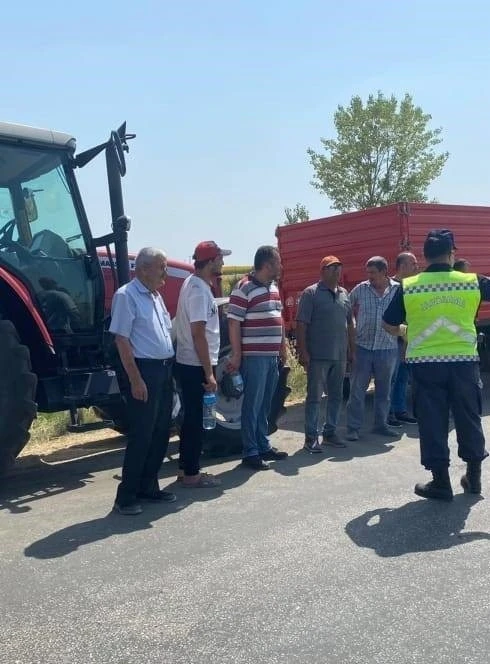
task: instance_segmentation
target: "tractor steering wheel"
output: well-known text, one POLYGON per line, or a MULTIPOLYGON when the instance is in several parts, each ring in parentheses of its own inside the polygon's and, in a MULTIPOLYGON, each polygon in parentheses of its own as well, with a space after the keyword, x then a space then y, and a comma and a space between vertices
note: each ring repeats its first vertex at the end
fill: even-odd
POLYGON ((16 219, 14 218, 7 222, 0 230, 0 245, 1 247, 6 239, 7 241, 6 246, 12 242, 13 242, 13 234, 15 227, 16 223, 16 219))
POLYGON ((19 242, 13 240, 13 233, 15 229, 16 222, 15 218, 8 221, 0 230, 0 248, 9 248, 16 253, 21 263, 26 264, 32 262, 32 257, 30 251, 19 242))

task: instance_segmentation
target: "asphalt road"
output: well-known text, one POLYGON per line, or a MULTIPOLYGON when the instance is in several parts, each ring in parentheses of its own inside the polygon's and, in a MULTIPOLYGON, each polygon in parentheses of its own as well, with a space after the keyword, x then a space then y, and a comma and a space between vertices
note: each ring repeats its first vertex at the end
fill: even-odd
MULTIPOLYGON (((346 450, 312 456, 302 452, 302 408, 290 408, 272 442, 291 453, 289 460, 274 463, 272 470, 254 475, 240 468, 237 459, 208 467, 223 478, 220 490, 190 490, 177 486, 178 502, 167 506, 148 505, 141 517, 126 517, 110 513, 121 460, 121 451, 15 474, 0 490, 1 579, 0 663, 11 664, 141 664, 355 663, 412 664, 443 663, 487 664, 490 643, 489 608, 490 528, 487 500, 463 495, 458 481, 464 466, 456 456, 453 431, 450 438, 453 452, 452 481, 457 494, 452 504, 423 501, 413 494, 413 484, 428 476, 418 463, 417 427, 408 427, 399 440, 382 442, 369 435, 346 450)), ((174 480, 175 462, 165 462, 162 473, 162 487, 174 480)), ((484 493, 490 496, 490 461, 484 472, 484 493)), ((485 428, 489 433, 490 417, 485 416, 485 428)))

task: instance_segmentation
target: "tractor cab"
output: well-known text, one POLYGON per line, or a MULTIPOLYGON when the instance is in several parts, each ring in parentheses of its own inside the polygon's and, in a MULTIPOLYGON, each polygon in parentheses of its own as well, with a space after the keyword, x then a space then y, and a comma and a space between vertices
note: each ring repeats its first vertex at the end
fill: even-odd
POLYGON ((20 344, 25 347, 37 381, 35 399, 40 410, 48 412, 67 410, 75 414, 76 409, 121 399, 108 352, 108 336, 105 330, 104 281, 97 252, 103 246, 110 259, 114 286, 126 283, 129 279, 127 239, 129 220, 124 214, 121 179, 125 172, 126 141, 134 136, 126 133, 125 123, 110 134, 109 140, 81 153, 75 154, 76 140, 69 134, 0 122, 0 321, 9 321, 20 344), (112 230, 100 238, 93 238, 75 177, 75 169, 84 167, 101 153, 105 154, 112 222, 112 230))
POLYGON ((0 266, 10 273, 26 286, 52 337, 93 330, 97 323, 100 285, 94 274, 94 260, 91 237, 73 174, 75 140, 68 135, 19 127, 16 136, 10 124, 7 137, 0 124, 0 266))

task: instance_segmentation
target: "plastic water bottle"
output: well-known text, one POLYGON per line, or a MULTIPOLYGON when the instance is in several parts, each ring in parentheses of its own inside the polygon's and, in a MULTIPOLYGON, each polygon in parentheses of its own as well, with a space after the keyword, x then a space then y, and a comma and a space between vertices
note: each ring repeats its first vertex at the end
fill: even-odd
POLYGON ((215 392, 205 392, 203 396, 203 419, 202 423, 203 429, 208 430, 214 429, 216 425, 216 406, 217 398, 215 392))

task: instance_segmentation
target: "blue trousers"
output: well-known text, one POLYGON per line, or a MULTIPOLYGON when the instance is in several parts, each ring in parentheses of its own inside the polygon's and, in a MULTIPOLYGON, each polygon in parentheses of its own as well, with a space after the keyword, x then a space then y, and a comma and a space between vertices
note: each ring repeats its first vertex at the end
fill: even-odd
POLYGON ((409 368, 406 362, 399 361, 395 370, 392 383, 391 412, 396 413, 403 413, 407 412, 407 391, 409 376, 409 368))
POLYGON ((268 417, 271 406, 272 398, 277 386, 279 373, 277 356, 246 356, 242 358, 241 371, 244 383, 244 389, 241 416, 241 429, 243 448, 243 457, 256 456, 269 450, 271 446, 268 436, 268 417))
POLYGON ((377 350, 371 351, 357 345, 356 350, 356 359, 353 369, 350 396, 347 406, 347 425, 349 429, 359 430, 363 423, 366 391, 372 377, 375 383, 374 420, 375 428, 386 427, 390 404, 392 376, 396 365, 398 354, 398 349, 377 350))

